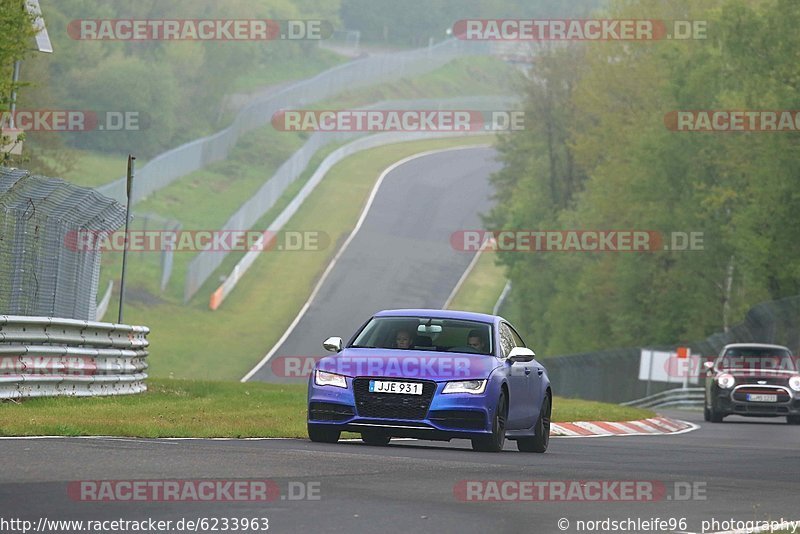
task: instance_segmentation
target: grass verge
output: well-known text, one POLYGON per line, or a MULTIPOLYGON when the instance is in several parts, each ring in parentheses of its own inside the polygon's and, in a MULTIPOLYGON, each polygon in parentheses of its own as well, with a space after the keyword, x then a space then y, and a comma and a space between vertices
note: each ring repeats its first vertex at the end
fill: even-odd
POLYGON ((479 258, 474 267, 450 303, 449 309, 491 314, 496 303, 502 292, 506 281, 503 267, 495 263, 496 255, 492 253, 481 253, 479 258))
MULTIPOLYGON (((67 397, 28 399, 18 403, 0 402, 0 436, 59 435, 70 436, 93 435, 156 437, 281 437, 306 438, 306 386, 301 384, 230 383, 205 381, 150 379, 147 393, 128 396, 80 398, 67 397)), ((553 407, 553 420, 557 422, 584 420, 625 420, 646 418, 654 415, 649 411, 594 402, 556 398, 553 407)))

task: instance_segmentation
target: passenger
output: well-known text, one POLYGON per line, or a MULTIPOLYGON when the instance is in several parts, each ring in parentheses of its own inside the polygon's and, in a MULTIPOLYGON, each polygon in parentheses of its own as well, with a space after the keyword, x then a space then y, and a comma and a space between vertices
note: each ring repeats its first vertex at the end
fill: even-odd
POLYGON ((471 330, 468 335, 468 339, 467 341, 468 345, 474 349, 479 353, 486 353, 486 345, 481 334, 478 330, 471 330))

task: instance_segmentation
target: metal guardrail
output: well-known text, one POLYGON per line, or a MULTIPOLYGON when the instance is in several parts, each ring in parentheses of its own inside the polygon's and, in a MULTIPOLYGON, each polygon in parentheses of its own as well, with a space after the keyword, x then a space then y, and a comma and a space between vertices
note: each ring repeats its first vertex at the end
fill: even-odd
POLYGON ((109 280, 106 291, 100 302, 97 304, 95 316, 95 321, 100 321, 108 310, 113 293, 113 287, 114 283, 113 280, 109 280))
MULTIPOLYGON (((638 380, 641 355, 641 346, 547 357, 545 361, 553 388, 563 396, 617 403, 647 396, 646 381, 638 380), (587 381, 587 375, 593 378, 587 381)), ((789 347, 795 354, 800 348, 800 295, 757 304, 747 312, 743 321, 730 327, 727 331, 716 333, 704 339, 680 344, 691 348, 692 354, 715 357, 726 344, 754 342, 776 344, 789 347)), ((674 384, 652 383, 653 391, 668 391, 674 389, 674 384)), ((652 347, 657 350, 674 351, 677 344, 652 347)), ((512 293, 511 298, 515 298, 516 293, 512 293)))
MULTIPOLYGON (((345 91, 393 81, 405 77, 420 75, 433 70, 458 57, 470 55, 487 55, 493 53, 489 42, 467 41, 451 38, 436 45, 420 49, 369 56, 336 66, 311 78, 294 83, 263 99, 257 99, 240 110, 230 126, 213 134, 187 143, 156 156, 138 170, 130 201, 133 205, 181 177, 219 161, 225 160, 242 135, 255 129, 269 124, 272 115, 278 110, 305 106, 327 99, 345 91)), ((126 199, 126 178, 121 178, 96 189, 103 194, 122 202, 126 199)))
POLYGON ((512 286, 511 281, 507 280, 501 293, 492 310, 492 315, 498 315, 501 309, 505 303, 511 290, 512 286))
MULTIPOLYGON (((356 153, 383 145, 410 141, 460 137, 466 137, 486 134, 480 131, 455 134, 451 132, 388 132, 376 134, 360 138, 339 148, 327 156, 320 164, 308 181, 294 198, 266 229, 265 234, 273 236, 282 229, 335 164, 356 153)), ((233 290, 238 283, 259 256, 263 245, 263 237, 252 247, 255 249, 246 253, 237 263, 221 285, 212 293, 209 303, 210 309, 216 310, 233 290)), ((198 257, 208 256, 217 257, 216 261, 221 262, 224 253, 203 251, 198 257)), ((191 265, 189 274, 187 274, 187 282, 191 273, 191 265)))
POLYGON ((46 317, 0 315, 0 399, 49 396, 96 396, 140 393, 146 390, 148 343, 146 338, 150 328, 120 324, 46 317))
MULTIPOLYGON (((273 176, 225 222, 221 229, 234 231, 252 228, 255 223, 276 203, 287 188, 304 173, 312 159, 319 150, 331 143, 349 140, 354 138, 367 139, 380 136, 391 136, 392 141, 378 142, 370 147, 391 142, 410 141, 434 137, 457 136, 459 132, 389 132, 369 135, 371 132, 316 132, 311 135, 304 145, 277 169, 273 176)), ((404 109, 436 109, 507 110, 518 101, 515 97, 500 95, 489 95, 444 99, 423 99, 382 101, 362 108, 369 109, 393 110, 404 109)), ((222 263, 227 255, 224 251, 207 250, 199 253, 191 261, 188 266, 184 283, 184 304, 189 301, 222 263)), ((319 166, 332 165, 331 155, 319 166)), ((462 136, 473 133, 487 133, 487 130, 476 132, 461 132, 462 136)), ((359 146, 352 143, 344 146, 359 146)), ((364 141, 369 144, 373 141, 364 141)))
POLYGON ((702 407, 704 400, 704 388, 676 388, 657 393, 646 397, 622 403, 622 405, 643 408, 687 407, 702 407))

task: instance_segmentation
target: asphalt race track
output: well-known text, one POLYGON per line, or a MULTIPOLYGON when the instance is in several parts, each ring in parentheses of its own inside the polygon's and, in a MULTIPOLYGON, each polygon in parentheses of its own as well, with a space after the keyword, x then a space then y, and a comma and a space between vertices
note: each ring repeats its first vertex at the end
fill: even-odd
MULTIPOLYGON (((450 235, 458 230, 483 228, 479 215, 491 207, 489 175, 501 167, 492 148, 472 148, 439 152, 417 158, 397 167, 386 175, 360 229, 341 256, 297 326, 270 358, 325 355, 321 341, 330 336, 340 336, 346 341, 359 326, 376 311, 392 308, 441 308, 475 254, 452 249, 450 235)), ((267 363, 250 380, 282 381, 267 363)))
MULTIPOLYGON (((508 441, 505 452, 497 454, 472 452, 467 441, 444 443, 394 440, 388 447, 367 446, 356 441, 317 445, 305 440, 222 441, 91 438, 0 439, 4 458, 0 481, 0 498, 4 518, 110 520, 171 520, 207 518, 268 517, 270 532, 454 532, 540 533, 577 532, 577 520, 686 518, 688 531, 699 532, 702 520, 800 519, 798 470, 800 427, 786 425, 782 419, 751 420, 732 416, 723 424, 704 423, 698 412, 671 412, 667 414, 702 425, 698 430, 680 435, 662 436, 583 438, 554 438, 546 454, 520 453, 508 441), (68 497, 69 481, 143 479, 268 479, 276 482, 283 496, 270 502, 85 502, 68 497), (667 489, 657 502, 624 501, 464 502, 453 489, 467 480, 613 481, 650 481, 667 489), (288 500, 290 483, 314 492, 316 500, 288 500), (699 492, 675 492, 675 482, 681 488, 695 485, 699 492), (564 531, 556 526, 563 517, 571 523, 564 531), (691 500, 668 499, 686 493, 691 500)), ((649 529, 640 532, 674 531, 649 529)))

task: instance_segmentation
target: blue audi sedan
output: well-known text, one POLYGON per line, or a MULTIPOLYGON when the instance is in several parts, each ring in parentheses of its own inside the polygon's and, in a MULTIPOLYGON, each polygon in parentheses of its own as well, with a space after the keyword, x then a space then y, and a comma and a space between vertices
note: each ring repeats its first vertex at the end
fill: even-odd
POLYGON ((392 437, 408 437, 430 440, 470 439, 474 450, 492 452, 502 451, 506 439, 516 441, 519 451, 544 453, 548 448, 552 401, 552 392, 546 370, 510 323, 498 316, 466 312, 422 309, 382 310, 364 323, 345 345, 340 337, 329 337, 323 344, 326 350, 335 353, 318 361, 309 379, 308 392, 308 435, 312 441, 335 443, 343 430, 360 433, 363 441, 371 445, 387 445, 392 437))

